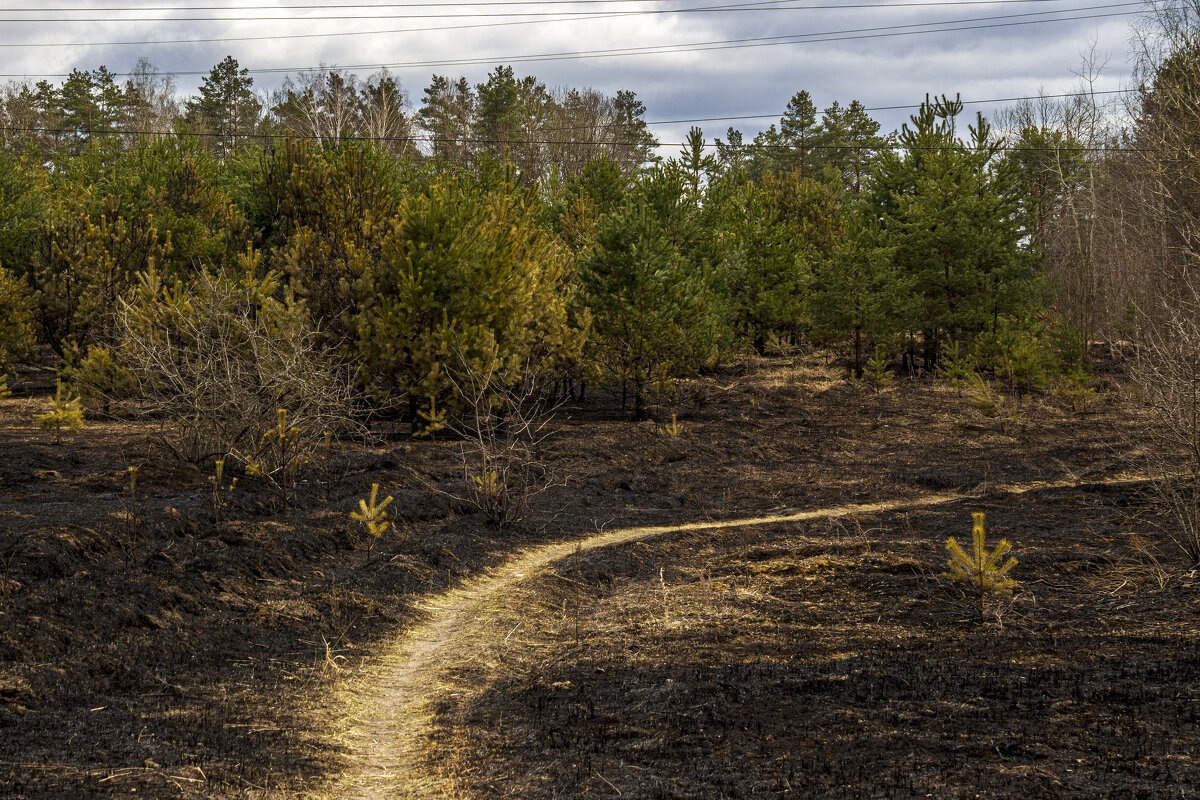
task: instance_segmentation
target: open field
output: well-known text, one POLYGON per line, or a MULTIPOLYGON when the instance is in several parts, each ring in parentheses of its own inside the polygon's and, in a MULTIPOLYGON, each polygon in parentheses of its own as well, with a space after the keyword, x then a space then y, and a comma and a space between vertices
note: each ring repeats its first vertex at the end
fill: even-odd
POLYGON ((501 598, 467 606, 423 676, 429 713, 405 746, 429 781, 412 796, 505 797, 1027 796, 1032 797, 1181 797, 1197 783, 1200 734, 1200 579, 1183 569, 1138 484, 1100 485, 1142 468, 1147 423, 1112 394, 1087 415, 1052 395, 1025 399, 1017 415, 987 419, 950 387, 913 379, 884 392, 849 383, 819 355, 753 360, 685 384, 674 408, 684 429, 674 438, 654 423, 630 423, 604 394, 561 409, 546 464, 564 483, 540 499, 536 515, 519 529, 496 531, 458 499, 462 479, 454 441, 416 442, 384 430, 372 444, 344 444, 312 474, 300 508, 272 511, 250 487, 239 490, 223 522, 212 520, 206 474, 149 465, 140 472, 144 500, 130 507, 121 494, 127 464, 144 462, 154 425, 130 420, 93 423, 70 445, 56 446, 28 423, 37 398, 0 399, 0 790, 18 798, 80 796, 223 797, 371 795, 363 777, 363 742, 353 729, 400 634, 430 617, 425 602, 452 586, 469 586, 519 551, 631 526, 713 521, 882 501, 913 502, 907 510, 670 535, 582 552, 505 584, 501 598), (946 536, 969 539, 971 510, 987 510, 993 534, 1012 542, 1022 588, 997 624, 978 625, 968 599, 941 578, 946 536), (348 515, 375 481, 394 497, 395 529, 371 549, 348 515), (999 486, 1063 481, 1084 485, 1007 495, 999 486), (964 500, 920 507, 921 497, 956 494, 964 500))

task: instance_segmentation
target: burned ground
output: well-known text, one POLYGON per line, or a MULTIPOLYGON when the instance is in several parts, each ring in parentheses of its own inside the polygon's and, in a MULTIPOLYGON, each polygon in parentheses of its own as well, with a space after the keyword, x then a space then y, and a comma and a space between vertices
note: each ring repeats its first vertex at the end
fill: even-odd
MULTIPOLYGON (((849 383, 817 356, 750 360, 685 385, 675 406, 683 433, 669 437, 655 422, 632 423, 605 394, 560 409, 546 464, 562 480, 523 527, 498 531, 454 497, 462 480, 452 441, 416 442, 385 429, 369 444, 345 443, 311 480, 298 509, 274 510, 247 480, 221 523, 211 519, 207 475, 150 458, 155 424, 134 418, 93 423, 70 444, 55 446, 29 423, 37 397, 0 399, 0 739, 0 793, 12 797, 124 796, 193 797, 321 794, 345 760, 330 690, 419 616, 418 600, 494 565, 519 548, 634 524, 687 522, 1064 478, 1098 481, 1141 466, 1146 422, 1112 394, 1086 415, 1052 395, 1026 399, 1016 415, 987 419, 952 388, 909 379, 884 392, 849 383), (371 550, 348 514, 374 481, 394 497, 395 529, 371 550), (131 507, 122 491, 130 463, 142 463, 142 501, 131 507)), ((985 499, 903 515, 678 537, 578 557, 523 585, 511 612, 522 625, 492 660, 467 659, 447 680, 465 687, 442 698, 438 754, 467 796, 838 796, 964 796, 968 791, 1090 797, 1110 784, 1123 796, 1174 796, 1197 779, 1197 587, 1158 529, 1152 506, 1135 488, 1094 488, 985 499), (987 510, 995 531, 1013 542, 1022 587, 1000 626, 972 621, 970 606, 939 578, 946 536, 969 537, 969 510, 987 510)))

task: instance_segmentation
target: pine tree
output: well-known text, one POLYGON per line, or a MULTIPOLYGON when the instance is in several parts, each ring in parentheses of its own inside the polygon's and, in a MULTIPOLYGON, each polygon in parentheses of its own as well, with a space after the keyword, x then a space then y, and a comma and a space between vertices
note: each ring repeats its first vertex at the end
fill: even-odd
POLYGON ((504 190, 483 194, 462 179, 442 178, 421 195, 407 199, 383 239, 379 258, 356 284, 355 345, 364 367, 363 374, 376 388, 407 399, 414 428, 419 427, 418 411, 433 404, 455 414, 463 409, 456 372, 495 376, 500 385, 509 385, 521 379, 531 364, 540 363, 551 375, 563 361, 576 360, 584 334, 573 325, 567 310, 571 299, 570 256, 559 240, 539 222, 534 194, 508 185, 504 190))
POLYGON ((815 251, 805 239, 798 222, 787 215, 768 192, 748 182, 739 186, 727 202, 722 221, 724 249, 722 255, 730 302, 731 322, 736 331, 748 337, 758 354, 764 354, 768 337, 794 335, 801 329, 805 314, 805 302, 813 274, 815 251))
POLYGON ((676 170, 660 168, 651 171, 624 204, 601 220, 592 245, 579 262, 584 301, 592 314, 591 352, 604 380, 621 385, 623 402, 631 393, 636 417, 644 416, 646 402, 652 394, 669 390, 672 379, 714 359, 719 323, 707 274, 688 258, 683 246, 691 212, 681 201, 684 194, 683 180, 676 170))
POLYGON ((780 122, 780 133, 782 142, 788 149, 778 157, 778 164, 782 171, 797 170, 801 179, 808 178, 819 179, 824 158, 819 147, 823 142, 823 127, 816 117, 816 109, 808 92, 801 89, 791 98, 780 122))
POLYGON ((85 427, 84 410, 80 399, 60 379, 56 384, 56 395, 50 400, 45 412, 33 414, 34 421, 39 428, 54 432, 56 445, 60 444, 64 434, 72 435, 85 427))
POLYGON ((907 326, 922 335, 924 366, 933 369, 945 343, 972 338, 987 328, 995 328, 1001 316, 1022 312, 1030 290, 1031 259, 1023 245, 1019 197, 1012 170, 998 159, 1000 144, 981 115, 968 130, 970 138, 964 144, 956 135, 955 122, 963 103, 943 98, 925 103, 898 135, 904 154, 884 153, 873 176, 872 214, 882 219, 884 233, 894 247, 895 265, 911 280, 915 296, 907 326))
POLYGON ((257 126, 261 117, 262 105, 253 92, 253 81, 247 68, 242 68, 232 56, 227 57, 214 66, 203 80, 198 96, 187 102, 187 119, 201 130, 213 134, 214 151, 221 160, 228 160, 234 151, 257 126))
POLYGON ((809 312, 813 325, 813 336, 818 342, 836 346, 849 346, 852 357, 852 369, 855 377, 862 380, 868 356, 881 349, 887 350, 900 331, 911 292, 909 281, 895 267, 890 249, 880 244, 878 232, 870 229, 858 218, 854 216, 845 237, 814 279, 809 301, 809 312))
POLYGON ((694 197, 701 198, 701 189, 708 175, 716 169, 718 163, 716 157, 711 154, 705 154, 705 142, 702 130, 694 125, 689 131, 685 144, 679 158, 679 164, 687 177, 688 187, 694 197))
POLYGON ((973 549, 969 555, 951 536, 945 547, 950 554, 948 562, 949 572, 943 574, 952 581, 973 584, 977 594, 980 623, 984 621, 987 597, 996 594, 1010 594, 1019 584, 1007 575, 1017 563, 1015 556, 1001 562, 1012 547, 1003 538, 990 553, 986 546, 985 521, 985 512, 973 512, 973 549))
POLYGON ((477 117, 477 98, 472 88, 464 77, 452 83, 449 78, 434 74, 430 85, 424 91, 423 104, 417 115, 418 124, 431 138, 431 156, 457 166, 466 166, 474 149, 472 138, 476 135, 477 117))

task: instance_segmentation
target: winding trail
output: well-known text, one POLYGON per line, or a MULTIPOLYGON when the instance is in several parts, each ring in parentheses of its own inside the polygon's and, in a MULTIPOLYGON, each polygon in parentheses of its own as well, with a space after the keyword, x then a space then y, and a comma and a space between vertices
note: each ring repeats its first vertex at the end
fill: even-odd
POLYGON ((361 800, 437 797, 439 780, 422 766, 424 754, 428 752, 434 712, 427 701, 439 683, 439 673, 451 662, 450 645, 465 636, 499 604, 504 590, 556 561, 573 554, 677 533, 780 524, 931 507, 1004 494, 1020 494, 1059 489, 1143 484, 1152 479, 1141 475, 1122 475, 1100 479, 989 485, 969 493, 932 493, 901 500, 840 505, 792 513, 716 521, 625 528, 597 534, 584 539, 546 545, 519 553, 506 563, 462 585, 432 597, 421 605, 427 619, 399 636, 390 650, 381 654, 361 677, 345 690, 348 715, 342 732, 351 754, 349 767, 330 790, 333 797, 361 800))

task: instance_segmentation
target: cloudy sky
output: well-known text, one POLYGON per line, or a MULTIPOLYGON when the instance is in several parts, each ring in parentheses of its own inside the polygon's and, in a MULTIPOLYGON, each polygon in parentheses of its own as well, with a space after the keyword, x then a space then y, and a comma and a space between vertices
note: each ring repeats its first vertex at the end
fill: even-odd
MULTIPOLYGON (((511 63, 519 75, 533 74, 550 86, 591 86, 609 93, 631 88, 645 101, 650 121, 780 113, 794 92, 807 88, 819 108, 857 98, 870 108, 916 104, 928 93, 959 93, 969 101, 1069 91, 1079 83, 1073 72, 1092 42, 1108 63, 1097 89, 1120 89, 1130 73, 1129 26, 1140 5, 1114 0, 738 0, 721 5, 719 0, 486 0, 475 6, 440 0, 346 2, 315 0, 48 0, 42 9, 28 0, 0 0, 0 42, 6 79, 35 80, 104 65, 120 74, 144 56, 164 71, 175 73, 181 93, 191 93, 211 66, 228 54, 253 71, 257 89, 275 88, 288 70, 319 66, 349 66, 364 77, 384 64, 400 79, 416 105, 433 72, 480 82, 497 63, 511 63), (597 51, 604 57, 559 57, 597 51)), ((772 121, 767 118, 701 122, 709 139, 734 125, 749 136, 772 121)), ((681 142, 688 122, 654 126, 661 142, 681 142)), ((907 118, 908 109, 873 111, 888 131, 907 118)), ((967 106, 990 114, 997 103, 967 106)))

